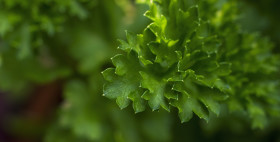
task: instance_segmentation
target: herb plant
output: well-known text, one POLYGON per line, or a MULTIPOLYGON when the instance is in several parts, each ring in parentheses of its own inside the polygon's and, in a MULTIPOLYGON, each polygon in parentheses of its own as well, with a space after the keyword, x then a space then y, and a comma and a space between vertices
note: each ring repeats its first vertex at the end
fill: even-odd
POLYGON ((17 140, 55 142, 104 142, 183 141, 249 141, 272 141, 270 137, 278 139, 280 110, 280 85, 279 26, 276 12, 272 10, 277 8, 277 0, 271 0, 267 6, 262 1, 214 0, 51 0, 0 0, 0 137, 0 141, 13 141, 17 140), (261 8, 266 11, 263 15, 258 12, 261 8), (2 139, 2 130, 7 135, 2 139))
POLYGON ((246 33, 241 30, 236 22, 237 12, 231 9, 237 9, 237 2, 230 1, 226 3, 219 1, 163 0, 154 0, 150 5, 150 9, 145 14, 152 22, 145 29, 142 34, 134 34, 127 31, 127 41, 120 40, 121 45, 118 47, 126 53, 117 55, 112 58, 112 62, 116 68, 108 68, 103 73, 104 78, 109 82, 104 87, 104 96, 115 99, 120 108, 125 108, 132 102, 135 113, 144 111, 148 104, 153 111, 162 108, 169 111, 171 106, 176 107, 182 122, 189 121, 192 117, 193 113, 207 121, 211 113, 219 115, 222 107, 226 107, 230 112, 237 111, 240 113, 245 112, 247 116, 251 118, 253 127, 263 128, 267 120, 267 117, 279 116, 279 77, 277 77, 279 62, 279 57, 272 55, 271 51, 273 47, 272 43, 267 39, 259 36, 253 33, 246 33))

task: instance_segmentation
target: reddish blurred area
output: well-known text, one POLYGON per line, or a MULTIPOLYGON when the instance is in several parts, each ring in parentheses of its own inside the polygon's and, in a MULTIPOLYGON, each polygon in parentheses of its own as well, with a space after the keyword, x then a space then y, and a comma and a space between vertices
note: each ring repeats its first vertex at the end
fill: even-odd
POLYGON ((46 130, 41 128, 46 127, 51 120, 55 114, 56 107, 58 106, 62 99, 62 81, 56 81, 51 83, 38 86, 33 89, 27 99, 27 100, 21 103, 12 103, 8 102, 8 97, 9 93, 0 92, 0 142, 40 142, 43 136, 43 131, 46 130))

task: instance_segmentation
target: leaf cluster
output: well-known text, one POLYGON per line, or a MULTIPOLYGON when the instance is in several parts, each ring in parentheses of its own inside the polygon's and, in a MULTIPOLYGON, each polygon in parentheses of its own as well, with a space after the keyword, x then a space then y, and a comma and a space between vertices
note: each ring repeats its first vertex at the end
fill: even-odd
POLYGON ((144 14, 152 21, 147 27, 142 34, 134 34, 126 31, 127 41, 120 40, 120 44, 119 48, 126 53, 114 56, 112 59, 115 68, 109 68, 102 72, 104 77, 108 82, 104 86, 104 96, 115 99, 120 108, 126 108, 132 101, 135 112, 139 112, 144 111, 147 105, 153 110, 157 110, 161 108, 170 111, 171 106, 177 108, 182 122, 190 121, 194 113, 198 116, 208 121, 211 113, 218 115, 225 106, 231 112, 245 113, 248 117, 252 119, 252 127, 263 128, 268 117, 273 116, 279 116, 279 106, 280 102, 279 91, 279 78, 275 77, 279 74, 279 56, 272 53, 273 44, 268 39, 261 37, 255 33, 243 33, 236 21, 238 17, 237 3, 233 1, 219 1, 167 0, 154 0, 150 4, 150 9, 144 14))

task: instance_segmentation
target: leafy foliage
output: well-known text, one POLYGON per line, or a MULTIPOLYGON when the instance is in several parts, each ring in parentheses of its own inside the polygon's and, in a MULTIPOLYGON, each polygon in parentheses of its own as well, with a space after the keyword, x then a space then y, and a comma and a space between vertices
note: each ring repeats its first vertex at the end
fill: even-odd
POLYGON ((279 116, 279 107, 280 102, 279 93, 279 78, 276 77, 279 72, 279 56, 271 54, 273 46, 269 40, 261 37, 256 34, 242 32, 236 22, 237 14, 237 3, 233 1, 217 1, 167 0, 155 0, 150 4, 150 9, 144 14, 152 21, 147 27, 142 34, 134 34, 126 31, 127 38, 127 42, 121 40, 119 48, 126 53, 112 58, 113 63, 116 68, 109 68, 103 72, 103 76, 109 83, 105 84, 104 89, 104 95, 110 98, 115 98, 120 108, 125 108, 132 101, 135 112, 144 111, 147 102, 152 110, 156 110, 160 108, 170 111, 171 106, 177 107, 182 122, 189 121, 194 113, 198 116, 208 121, 211 113, 219 115, 222 105, 226 105, 231 112, 235 111, 244 112, 251 118, 253 127, 263 128, 268 117, 273 116, 279 116))
MULTIPOLYGON (((141 23, 145 25, 147 19, 141 18, 146 6, 139 6, 140 11, 135 11, 134 15, 127 15, 126 7, 133 5, 130 1, 125 0, 119 3, 113 0, 105 1, 100 0, 96 1, 74 0, 65 1, 55 0, 47 1, 43 0, 34 2, 29 6, 30 2, 2 0, 0 3, 0 15, 8 16, 11 19, 17 17, 21 18, 14 22, 6 19, 0 18, 0 58, 2 62, 0 66, 0 90, 9 92, 9 96, 17 101, 21 99, 25 100, 30 97, 32 90, 39 85, 59 80, 62 84, 63 100, 50 124, 46 122, 49 126, 46 132, 44 141, 48 142, 79 141, 144 141, 167 141, 171 139, 170 124, 171 117, 165 113, 158 113, 158 115, 152 115, 148 112, 139 118, 135 116, 131 111, 123 112, 117 109, 112 103, 108 103, 101 95, 102 93, 103 79, 100 73, 104 65, 108 64, 109 57, 117 52, 112 48, 116 46, 115 39, 126 36, 119 32, 132 27, 134 31, 142 26, 137 24, 126 22, 135 18, 135 22, 141 23), (28 23, 29 28, 23 27, 24 32, 19 32, 24 22, 28 23), (23 48, 22 43, 15 44, 15 42, 23 41, 27 44, 23 48), (55 28, 43 28, 46 25, 55 28), (124 17, 128 21, 121 21, 124 17)), ((26 128, 18 127, 20 134, 24 133, 26 128)), ((9 120, 8 128, 12 125, 18 126, 9 120)), ((30 129, 34 128, 27 125, 30 129)))
POLYGON ((140 0, 133 1, 129 0, 35 0, 28 1, 14 0, 0 0, 0 132, 2 137, 2 130, 16 137, 34 137, 36 142, 41 135, 46 142, 71 142, 114 141, 118 142, 167 141, 205 141, 230 140, 234 141, 242 135, 243 140, 259 141, 274 131, 278 134, 279 125, 278 121, 280 109, 279 62, 279 54, 271 51, 276 51, 278 32, 277 22, 265 25, 263 29, 258 28, 263 23, 268 23, 277 16, 277 12, 260 2, 267 11, 267 16, 276 13, 268 19, 258 15, 251 20, 247 18, 248 11, 240 11, 249 7, 248 3, 225 0, 140 0), (57 95, 57 99, 61 97, 59 104, 52 106, 56 113, 41 113, 47 116, 40 118, 36 114, 26 115, 26 106, 35 102, 41 107, 35 107, 36 111, 45 105, 35 98, 45 97, 39 91, 50 84, 52 92, 55 87, 57 92, 51 93, 46 92, 47 96, 57 95), (252 122, 253 127, 263 128, 267 124, 271 124, 266 131, 261 131, 262 135, 256 135, 254 130, 251 130, 248 122, 252 122), (191 121, 181 125, 174 110, 178 110, 181 122, 191 121), (193 116, 197 116, 211 123, 206 123, 193 116), (116 103, 105 98, 102 94, 111 99, 116 99, 116 103), (273 42, 261 34, 265 34, 272 38, 273 42), (252 33, 251 27, 261 33, 252 33), (120 45, 116 51, 118 37, 120 45), (245 20, 238 16, 245 14, 245 20), (113 56, 112 65, 109 58, 113 56))

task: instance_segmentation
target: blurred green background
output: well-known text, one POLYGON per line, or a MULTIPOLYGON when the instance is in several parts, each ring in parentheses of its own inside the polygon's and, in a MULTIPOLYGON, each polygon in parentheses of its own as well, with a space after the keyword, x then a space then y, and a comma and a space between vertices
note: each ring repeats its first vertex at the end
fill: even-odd
MULTIPOLYGON (((263 130, 256 130, 252 129, 248 119, 240 114, 230 114, 216 118, 207 123, 196 117, 186 123, 181 124, 175 109, 169 113, 163 110, 156 112, 146 111, 135 115, 131 107, 120 110, 115 102, 102 96, 102 88, 104 81, 100 72, 107 68, 112 66, 110 58, 118 52, 117 48, 118 44, 117 39, 125 39, 125 30, 140 34, 150 21, 142 15, 148 9, 148 5, 138 4, 133 0, 31 0, 27 1, 21 0, 0 0, 0 142, 93 142, 97 141, 106 142, 157 142, 172 141, 176 142, 195 141, 226 141, 233 142, 237 141, 272 142, 280 142, 280 120, 275 120, 263 130)), ((280 0, 239 0, 240 6, 240 14, 239 23, 244 31, 253 32, 258 32, 265 37, 269 37, 275 45, 274 53, 280 53, 280 0)))

